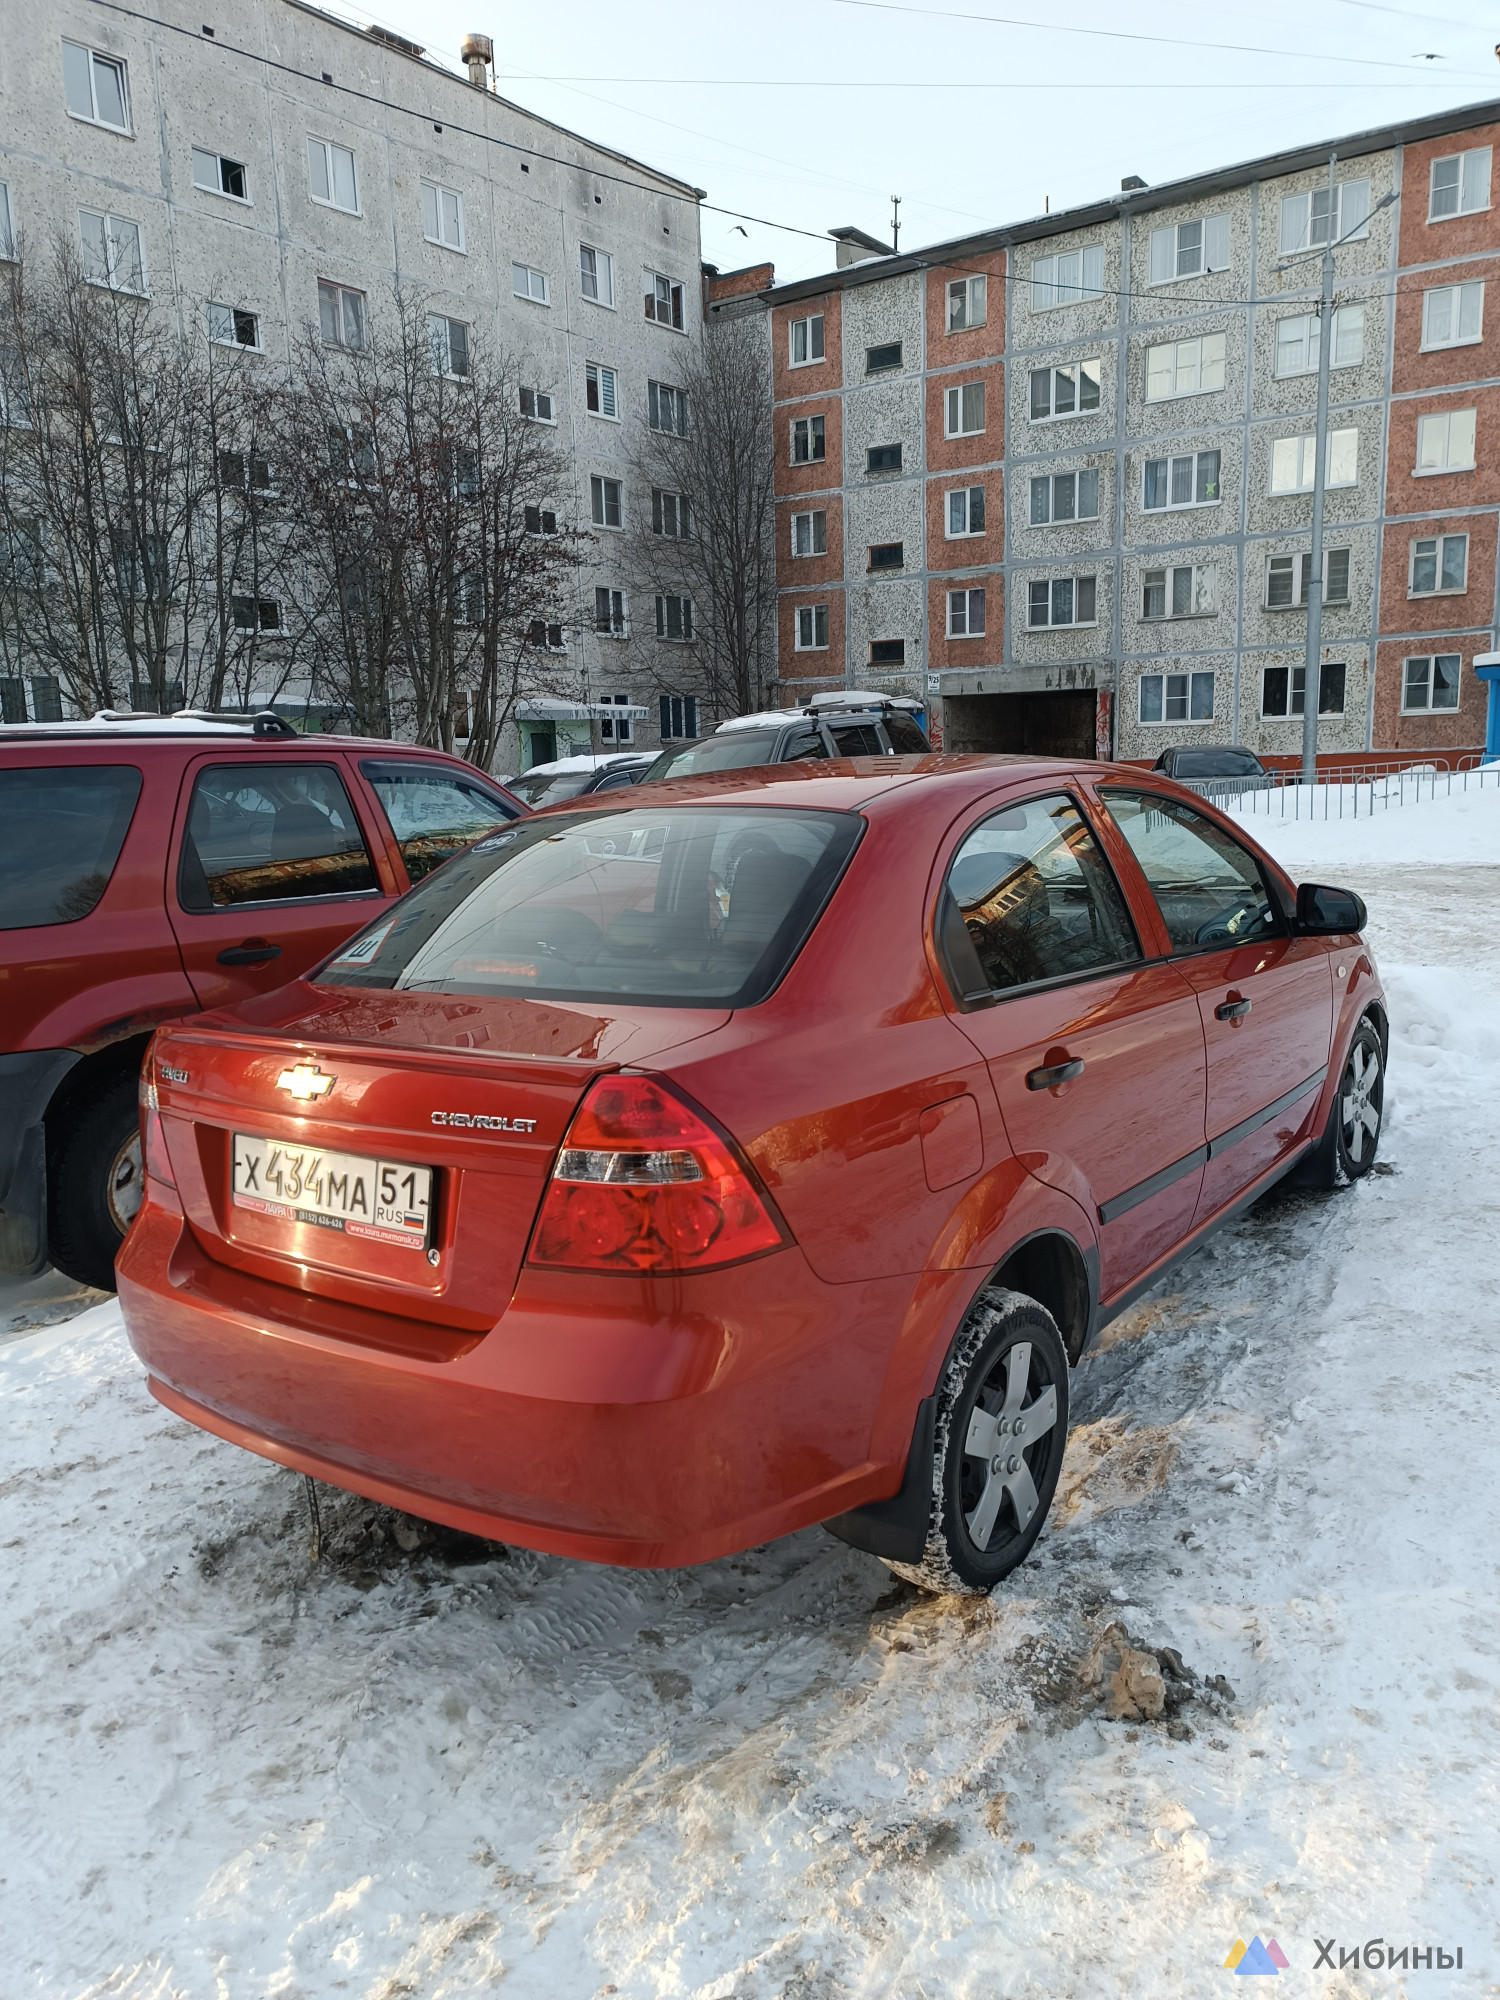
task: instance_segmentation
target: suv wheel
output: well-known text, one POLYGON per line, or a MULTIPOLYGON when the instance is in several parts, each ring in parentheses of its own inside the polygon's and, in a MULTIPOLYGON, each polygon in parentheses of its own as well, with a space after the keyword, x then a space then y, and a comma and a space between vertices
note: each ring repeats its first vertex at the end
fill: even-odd
POLYGON ((896 1574, 931 1592, 985 1594, 1024 1560, 1044 1526, 1060 1473, 1068 1426, 1068 1361, 1055 1321, 1037 1301, 1008 1289, 990 1288, 981 1294, 962 1327, 941 1378, 937 1396, 931 1508, 925 1553, 919 1564, 887 1563, 896 1574))
POLYGON ((100 1096, 80 1108, 62 1134, 49 1164, 48 1207, 49 1254, 54 1265, 67 1276, 100 1290, 114 1290, 114 1258, 143 1198, 143 1177, 137 1079, 132 1071, 116 1079, 100 1096))

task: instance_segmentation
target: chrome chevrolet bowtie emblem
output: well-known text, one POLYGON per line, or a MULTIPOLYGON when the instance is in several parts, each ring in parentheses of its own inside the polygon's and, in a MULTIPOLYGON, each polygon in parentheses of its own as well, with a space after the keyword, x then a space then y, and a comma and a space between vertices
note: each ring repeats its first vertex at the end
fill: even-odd
POLYGON ((300 1063, 295 1066, 282 1071, 277 1079, 277 1088, 284 1090, 298 1100, 305 1101, 323 1097, 331 1091, 337 1080, 335 1076, 323 1073, 317 1065, 300 1063))

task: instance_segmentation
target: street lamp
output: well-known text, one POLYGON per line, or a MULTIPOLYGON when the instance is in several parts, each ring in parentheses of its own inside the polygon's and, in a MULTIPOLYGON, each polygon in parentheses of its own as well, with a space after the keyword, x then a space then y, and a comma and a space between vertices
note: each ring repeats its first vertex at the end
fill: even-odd
POLYGON ((1316 781, 1316 770, 1323 591, 1323 538, 1330 366, 1332 343, 1331 314, 1334 286, 1334 251, 1358 231, 1365 228, 1370 218, 1395 202, 1398 194, 1393 189, 1336 240, 1332 234, 1337 212, 1335 172, 1337 154, 1329 155, 1328 206, 1328 239, 1320 250, 1309 250, 1284 260, 1278 267, 1279 274, 1312 256, 1321 254, 1322 268, 1319 308, 1319 359, 1314 458, 1313 510, 1303 708, 1302 780, 1310 785, 1316 781))

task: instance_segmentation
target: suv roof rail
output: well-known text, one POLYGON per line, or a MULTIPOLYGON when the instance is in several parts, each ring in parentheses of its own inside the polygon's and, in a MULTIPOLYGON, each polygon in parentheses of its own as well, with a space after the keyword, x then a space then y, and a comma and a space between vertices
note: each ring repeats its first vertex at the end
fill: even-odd
POLYGON ((252 736, 259 739, 284 739, 296 737, 298 733, 291 724, 272 710, 268 709, 257 713, 254 717, 251 726, 252 736))

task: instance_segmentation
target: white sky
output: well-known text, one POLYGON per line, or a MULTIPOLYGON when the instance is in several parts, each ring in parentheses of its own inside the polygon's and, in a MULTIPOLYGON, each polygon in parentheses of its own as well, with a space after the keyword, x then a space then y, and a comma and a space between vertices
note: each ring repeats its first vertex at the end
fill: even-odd
POLYGON ((900 194, 903 248, 922 244, 1106 195, 1132 172, 1152 183, 1455 105, 1500 98, 1499 13, 1466 0, 1440 0, 1441 13, 1385 0, 1265 0, 1252 7, 1153 0, 944 0, 783 0, 733 6, 712 0, 566 0, 566 5, 479 0, 323 0, 343 15, 396 28, 454 66, 466 31, 493 36, 501 91, 539 113, 707 189, 709 203, 764 219, 742 222, 704 211, 703 256, 725 268, 772 259, 782 280, 830 269, 832 246, 766 223, 814 233, 851 222, 889 241, 890 195, 900 194))

